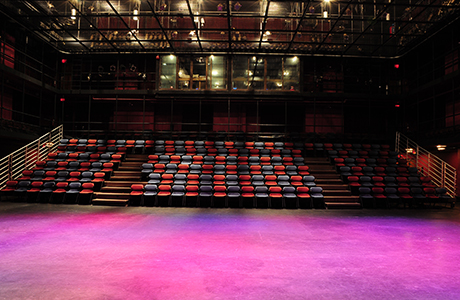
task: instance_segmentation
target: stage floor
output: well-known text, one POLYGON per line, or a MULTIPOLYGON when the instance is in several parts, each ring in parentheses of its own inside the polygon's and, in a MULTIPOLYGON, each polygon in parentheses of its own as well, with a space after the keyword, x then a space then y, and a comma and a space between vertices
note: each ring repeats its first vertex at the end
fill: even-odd
POLYGON ((114 299, 118 300, 147 299, 183 300, 188 299, 283 299, 354 299, 460 299, 460 209, 330 210, 205 209, 179 208, 115 207, 14 203, 0 203, 0 299, 66 299, 114 299))

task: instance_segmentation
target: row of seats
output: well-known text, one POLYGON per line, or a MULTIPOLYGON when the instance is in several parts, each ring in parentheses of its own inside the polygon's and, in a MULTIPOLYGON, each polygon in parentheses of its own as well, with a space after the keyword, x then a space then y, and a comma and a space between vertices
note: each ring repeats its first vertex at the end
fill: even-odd
POLYGON ((316 186, 315 177, 311 175, 304 176, 274 175, 233 175, 191 174, 193 173, 186 174, 178 173, 174 174, 168 173, 150 173, 147 179, 149 184, 182 184, 205 185, 224 185, 228 186, 233 185, 239 185, 241 186, 246 185, 259 186, 263 185, 272 186, 276 185, 283 186, 307 186, 309 187, 316 186))
POLYGON ((106 169, 95 171, 72 171, 64 170, 58 171, 54 171, 34 170, 36 171, 27 170, 23 171, 21 176, 16 181, 53 181, 57 182, 64 181, 77 181, 84 182, 91 181, 95 179, 100 180, 104 180, 109 179, 112 172, 112 170, 106 169))
POLYGON ((22 202, 24 201, 31 202, 51 203, 84 204, 90 204, 94 193, 96 191, 100 188, 104 179, 102 178, 95 178, 91 180, 69 181, 29 181, 25 180, 21 181, 8 181, 5 188, 1 192, 2 197, 6 199, 11 199, 22 202))
POLYGON ((28 176, 37 171, 43 172, 54 171, 67 171, 71 172, 74 171, 78 171, 105 172, 111 172, 116 169, 116 165, 112 162, 108 162, 104 163, 100 162, 89 162, 67 161, 50 161, 44 162, 42 161, 38 161, 35 167, 31 170, 24 170, 21 174, 28 176))
POLYGON ((73 152, 77 151, 82 152, 109 152, 120 151, 128 153, 134 152, 139 153, 193 153, 202 153, 203 149, 207 149, 210 153, 225 150, 273 150, 273 154, 282 151, 292 150, 298 155, 301 155, 300 150, 293 149, 293 143, 273 142, 250 142, 208 141, 152 140, 107 140, 85 139, 61 139, 58 149, 59 152, 73 152))
POLYGON ((282 165, 223 165, 177 164, 152 164, 146 163, 142 165, 141 176, 144 180, 151 173, 169 173, 173 174, 178 173, 207 174, 215 174, 219 175, 224 174, 236 174, 243 175, 250 174, 254 175, 258 174, 269 175, 275 174, 276 175, 287 175, 291 176, 296 175, 309 175, 309 167, 304 165, 300 166, 290 165, 286 166, 282 165))
POLYGON ((422 177, 412 176, 408 177, 378 176, 369 176, 364 175, 360 176, 347 176, 347 182, 353 195, 358 195, 360 187, 399 187, 415 187, 419 188, 424 187, 435 187, 430 178, 428 177, 422 177))
POLYGON ((346 150, 353 150, 357 151, 364 150, 379 150, 390 151, 390 146, 386 144, 382 144, 354 143, 353 144, 349 143, 305 143, 304 145, 306 149, 311 150, 329 151, 333 150, 337 151, 346 150))
POLYGON ((387 167, 375 166, 377 167, 367 166, 362 167, 360 166, 356 166, 350 167, 346 166, 338 167, 338 171, 342 178, 346 179, 345 178, 349 176, 360 176, 364 175, 371 176, 395 176, 393 177, 402 176, 406 177, 413 176, 420 176, 417 168, 413 167, 387 167))
POLYGON ((386 158, 386 159, 390 158, 394 158, 394 159, 398 158, 398 152, 394 151, 374 150, 369 150, 371 151, 365 150, 339 150, 341 151, 333 150, 329 150, 327 153, 328 157, 332 159, 337 158, 344 158, 342 159, 349 158, 386 158))
POLYGON ((245 185, 241 186, 237 185, 210 185, 176 184, 171 185, 165 184, 153 184, 149 183, 145 185, 141 184, 134 184, 131 186, 130 201, 130 205, 161 206, 214 207, 232 207, 237 208, 242 207, 251 208, 255 207, 262 208, 310 208, 314 207, 314 201, 321 201, 323 198, 321 187, 293 186, 259 186, 245 185))
POLYGON ((380 166, 381 167, 392 167, 407 166, 407 162, 401 159, 387 158, 389 159, 383 158, 377 158, 379 159, 373 158, 335 158, 331 160, 337 169, 343 166, 351 167, 355 166, 359 166, 363 167, 367 166, 374 167, 380 166))
POLYGON ((453 198, 446 194, 446 188, 434 187, 410 187, 406 186, 402 187, 359 187, 359 195, 364 207, 387 207, 396 206, 411 207, 416 205, 419 206, 423 206, 427 204, 431 206, 438 204, 450 205, 453 209, 455 203, 453 198))
POLYGON ((186 147, 193 147, 197 148, 202 147, 229 148, 245 148, 250 149, 254 148, 265 149, 288 149, 294 147, 294 143, 286 142, 259 142, 255 141, 251 142, 231 141, 187 140, 165 140, 161 139, 153 140, 139 139, 135 140, 131 139, 107 139, 109 140, 101 139, 61 139, 59 146, 115 146, 119 147, 126 146, 163 146, 186 147))
POLYGON ((212 155, 214 156, 219 155, 223 156, 228 155, 247 155, 255 156, 253 155, 268 156, 294 156, 298 157, 302 156, 301 150, 297 149, 254 149, 240 148, 242 149, 234 148, 208 148, 204 147, 200 148, 192 148, 168 146, 142 147, 143 146, 135 147, 116 146, 58 146, 58 152, 71 153, 75 152, 86 153, 133 153, 131 152, 139 153, 167 154, 171 155, 175 154, 200 155, 212 155))
POLYGON ((52 152, 48 154, 46 161, 55 161, 57 162, 64 161, 93 162, 119 162, 124 159, 124 154, 106 152, 102 153, 77 152, 76 152, 52 152))
POLYGON ((162 164, 173 163, 180 164, 178 163, 187 164, 249 164, 254 165, 258 164, 265 165, 304 165, 304 157, 284 157, 276 156, 272 157, 268 156, 264 157, 254 156, 205 156, 196 155, 192 156, 188 155, 149 155, 148 159, 148 163, 154 164, 158 163, 162 164))

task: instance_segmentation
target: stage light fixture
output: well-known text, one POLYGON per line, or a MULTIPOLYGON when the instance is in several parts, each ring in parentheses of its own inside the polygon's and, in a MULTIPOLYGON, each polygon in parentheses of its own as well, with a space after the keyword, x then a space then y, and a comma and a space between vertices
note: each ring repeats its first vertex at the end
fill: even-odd
POLYGON ((71 11, 71 19, 74 20, 76 19, 77 12, 75 8, 72 8, 71 11))

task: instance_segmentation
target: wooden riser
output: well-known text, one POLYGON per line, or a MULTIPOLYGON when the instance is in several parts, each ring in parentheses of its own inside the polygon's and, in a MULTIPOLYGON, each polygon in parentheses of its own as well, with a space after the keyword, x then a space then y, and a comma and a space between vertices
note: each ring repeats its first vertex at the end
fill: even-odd
POLYGON ((111 176, 110 179, 112 181, 132 181, 139 182, 141 180, 141 176, 126 176, 120 175, 122 176, 111 176))
POLYGON ((100 192, 105 193, 130 193, 131 191, 131 186, 119 187, 108 187, 106 186, 102 188, 100 192))
POLYGON ((331 184, 342 184, 343 182, 343 181, 339 179, 335 179, 331 178, 330 179, 326 178, 326 179, 321 178, 317 178, 316 177, 315 182, 318 186, 321 186, 331 184))
POLYGON ((346 203, 355 202, 360 202, 359 197, 357 196, 348 195, 340 196, 325 195, 324 198, 325 202, 329 202, 333 203, 338 202, 348 202, 346 203))
POLYGON ((121 193, 115 192, 117 193, 107 192, 95 192, 94 194, 94 198, 101 199, 129 199, 129 193, 121 193))
POLYGON ((339 183, 341 184, 322 184, 321 187, 325 190, 349 190, 348 185, 339 183))
POLYGON ((101 199, 97 198, 92 200, 92 204, 95 205, 99 205, 116 206, 127 206, 129 201, 125 199, 101 199))
POLYGON ((342 203, 338 202, 325 202, 325 205, 327 209, 361 209, 362 207, 360 203, 352 203, 346 202, 342 203))
POLYGON ((148 182, 142 182, 138 180, 134 181, 123 181, 119 180, 121 181, 106 181, 104 186, 107 187, 131 187, 131 185, 136 183, 145 185, 148 182))
POLYGON ((138 170, 126 169, 128 170, 120 170, 114 171, 113 175, 111 176, 124 176, 122 175, 129 176, 133 176, 135 175, 139 176, 141 175, 141 171, 140 169, 138 170))
POLYGON ((348 190, 329 190, 323 189, 323 193, 321 193, 325 196, 331 196, 338 197, 347 196, 351 196, 351 192, 348 190))

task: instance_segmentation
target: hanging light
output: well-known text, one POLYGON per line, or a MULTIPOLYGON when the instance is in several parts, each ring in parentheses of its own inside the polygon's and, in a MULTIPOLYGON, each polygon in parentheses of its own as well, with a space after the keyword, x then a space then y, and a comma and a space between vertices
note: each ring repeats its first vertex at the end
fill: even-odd
POLYGON ((390 21, 390 13, 387 13, 386 16, 386 21, 390 21))
POLYGON ((137 21, 139 20, 138 15, 139 15, 139 11, 137 8, 133 10, 133 16, 134 14, 133 19, 133 20, 137 21))
POLYGON ((328 12, 326 11, 323 12, 323 17, 326 18, 328 18, 328 12))
POLYGON ((71 11, 71 19, 75 20, 76 19, 77 11, 75 8, 72 8, 71 11))

